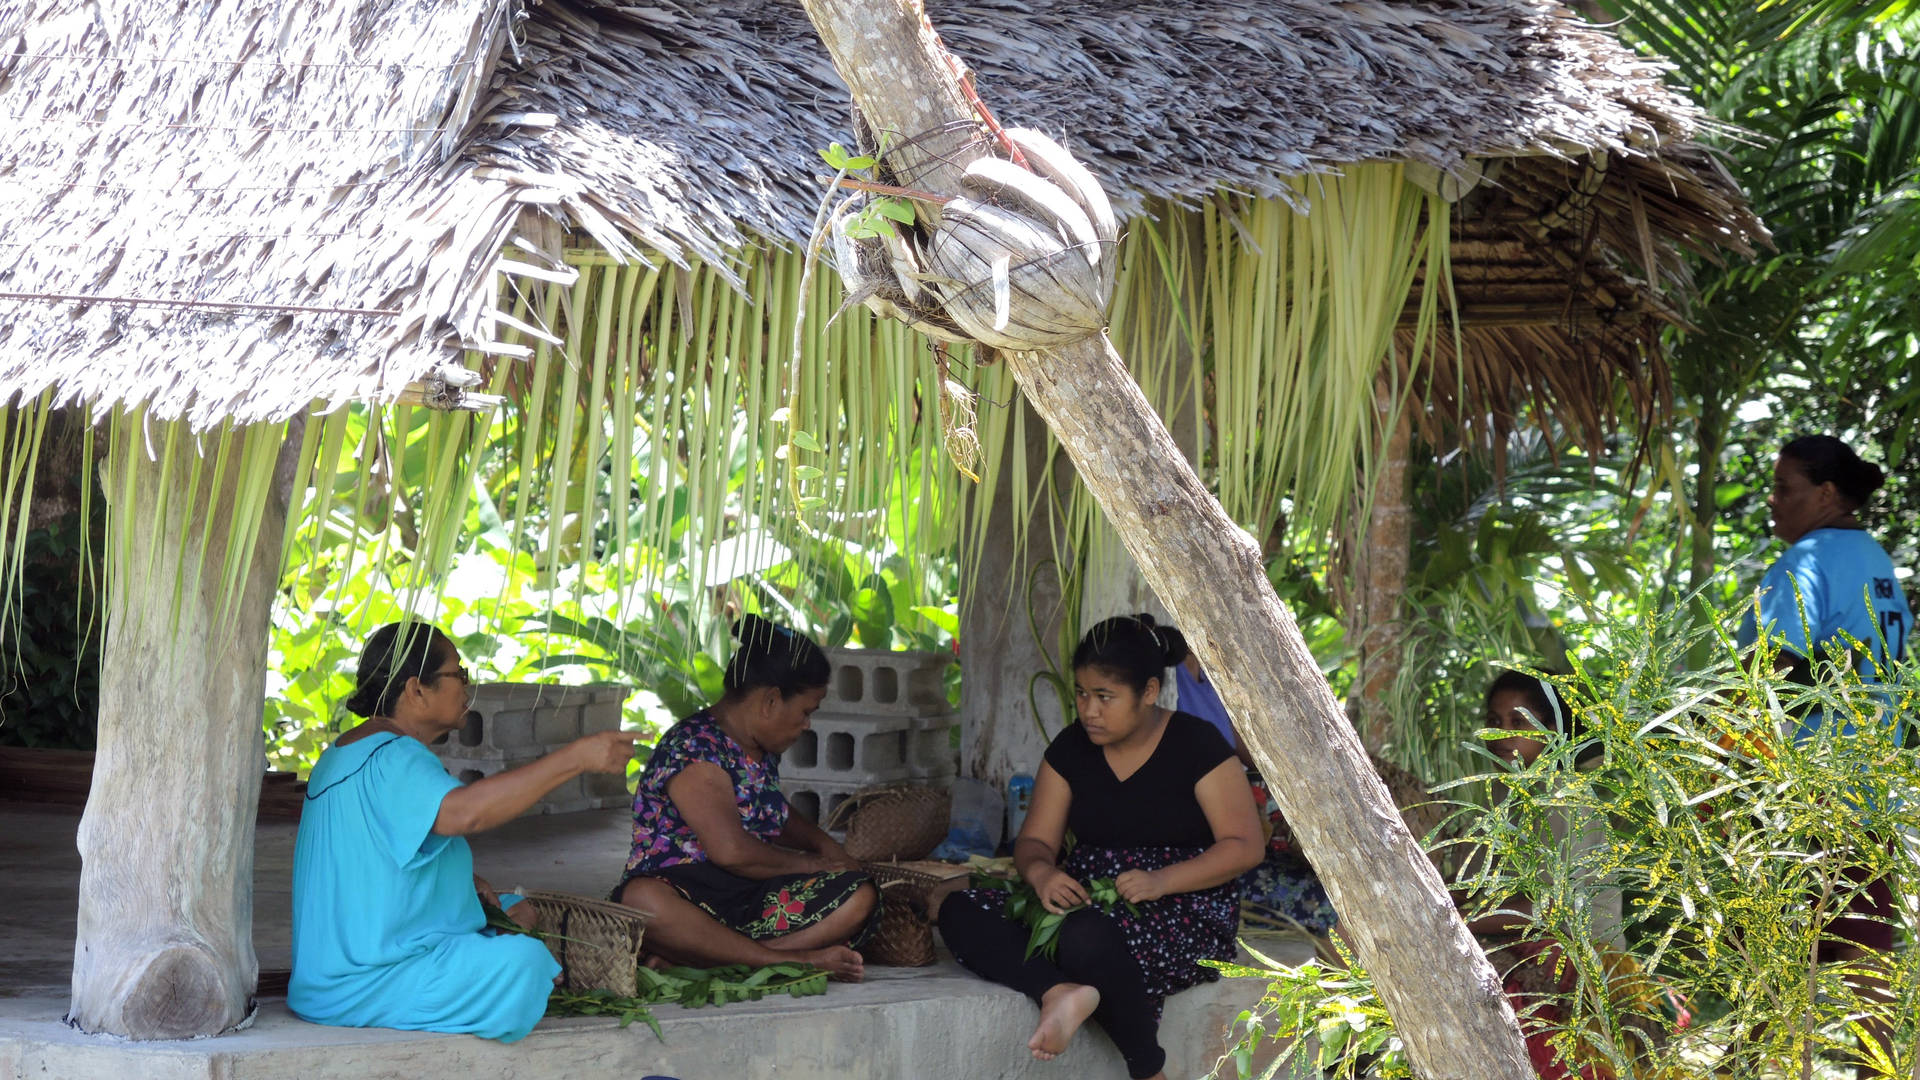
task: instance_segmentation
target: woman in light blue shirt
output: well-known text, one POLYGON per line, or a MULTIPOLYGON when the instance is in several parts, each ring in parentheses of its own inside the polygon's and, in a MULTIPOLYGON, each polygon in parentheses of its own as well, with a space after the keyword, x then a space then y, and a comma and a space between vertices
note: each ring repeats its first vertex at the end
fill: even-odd
MULTIPOLYGON (((1750 604, 1736 640, 1744 649, 1765 634, 1780 647, 1778 666, 1799 682, 1811 680, 1815 664, 1847 662, 1865 683, 1882 683, 1892 664, 1904 660, 1913 617, 1891 559, 1858 521, 1858 512, 1885 481, 1881 468, 1862 460, 1841 440, 1828 436, 1805 436, 1785 444, 1776 460, 1769 504, 1775 534, 1789 546, 1766 573, 1759 587, 1758 618, 1750 604)), ((1850 978, 1868 995, 1888 996, 1877 955, 1893 948, 1895 923, 1902 922, 1890 880, 1879 876, 1852 895, 1846 914, 1829 925, 1830 938, 1819 946, 1819 961, 1858 964, 1850 978)), ((1824 714, 1814 709, 1798 718, 1795 742, 1814 738, 1828 725, 1824 714)), ((1891 1030, 1871 1011, 1859 1022, 1882 1048, 1890 1046, 1891 1030)), ((1844 718, 1832 734, 1844 736, 1855 733, 1851 718, 1844 718)), ((1901 721, 1888 704, 1880 720, 1891 727, 1901 721)), ((1888 845, 1888 838, 1862 834, 1861 845, 1888 845)))
POLYGON ((528 765, 465 785, 450 776, 426 745, 465 724, 469 677, 451 640, 430 625, 394 623, 372 634, 361 659, 350 711, 367 718, 323 753, 310 776, 294 856, 292 970, 287 1002, 296 1015, 319 1024, 468 1033, 510 1042, 524 1037, 542 1016, 558 967, 539 939, 486 933, 481 897, 487 886, 475 875, 466 836, 512 820, 553 788, 586 771, 623 773, 637 734, 605 732, 582 738, 528 765))
MULTIPOLYGON (((1773 489, 1768 501, 1775 534, 1789 546, 1769 568, 1759 586, 1758 620, 1750 603, 1736 640, 1743 648, 1756 642, 1763 631, 1780 646, 1782 665, 1803 681, 1838 648, 1863 681, 1877 684, 1893 663, 1904 660, 1913 618, 1890 556, 1861 526, 1857 513, 1885 481, 1881 468, 1860 459, 1843 441, 1829 436, 1805 436, 1784 445, 1775 463, 1773 489)), ((1823 725, 1818 712, 1802 717, 1795 739, 1807 739, 1823 725)))

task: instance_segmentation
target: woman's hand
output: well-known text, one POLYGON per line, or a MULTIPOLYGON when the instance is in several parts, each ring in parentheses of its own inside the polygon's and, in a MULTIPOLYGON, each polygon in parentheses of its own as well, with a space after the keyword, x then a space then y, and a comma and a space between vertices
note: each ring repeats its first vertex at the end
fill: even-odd
POLYGON ((1085 887, 1073 877, 1055 867, 1048 867, 1038 875, 1039 880, 1030 882, 1043 905, 1050 913, 1061 914, 1089 903, 1089 897, 1085 887))
POLYGON ((500 904, 499 898, 495 889, 481 876, 475 873, 473 877, 474 888, 478 897, 483 903, 498 908, 500 904))
POLYGON ((573 754, 582 771, 619 774, 623 775, 633 755, 633 746, 641 737, 640 732, 606 731, 583 737, 570 743, 565 750, 573 754))
POLYGON ((1128 870, 1115 877, 1115 889, 1123 900, 1137 904, 1159 899, 1171 892, 1161 874, 1156 871, 1138 870, 1128 870))
POLYGON ((861 869, 860 861, 852 857, 840 843, 829 838, 818 852, 822 865, 821 869, 828 872, 857 870, 861 869))

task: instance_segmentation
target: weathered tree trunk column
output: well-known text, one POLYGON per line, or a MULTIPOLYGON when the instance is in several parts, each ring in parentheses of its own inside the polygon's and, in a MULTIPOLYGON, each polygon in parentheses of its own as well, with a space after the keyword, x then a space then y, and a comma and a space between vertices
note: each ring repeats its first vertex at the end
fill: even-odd
MULTIPOLYGON (((1012 354, 1007 361, 1025 394, 1062 444, 1155 591, 1164 600, 1209 672, 1342 916, 1342 930, 1372 974, 1420 1075, 1430 1080, 1529 1080, 1533 1075, 1517 1025, 1490 964, 1456 912, 1435 869, 1410 835, 1286 610, 1267 582, 1258 544, 1236 527, 1198 479, 1103 335, 1045 352, 1012 354)), ((968 143, 975 126, 952 65, 917 0, 802 0, 872 130, 927 137, 911 144, 894 141, 888 158, 923 191, 955 192, 961 171, 985 151, 968 143)))
POLYGON ((1383 378, 1375 383, 1375 405, 1384 426, 1391 423, 1386 444, 1375 462, 1376 475, 1370 478, 1373 497, 1366 518, 1353 524, 1360 533, 1352 556, 1353 586, 1347 617, 1348 639, 1358 646, 1358 675, 1351 701, 1363 744, 1377 754, 1392 737, 1391 695, 1399 677, 1405 633, 1404 605, 1411 545, 1411 516, 1407 480, 1411 448, 1411 424, 1405 408, 1395 417, 1396 394, 1383 378))
MULTIPOLYGON (((987 782, 1003 794, 1012 775, 1034 772, 1047 744, 1046 733, 1058 732, 1065 719, 1053 691, 1032 692, 1034 676, 1049 667, 1048 651, 1054 649, 1064 612, 1060 571, 1051 564, 1049 545, 1029 543, 1023 551, 1015 552, 1013 515, 1030 513, 1031 508, 1015 505, 1010 479, 1002 475, 989 505, 978 486, 972 491, 968 515, 987 514, 987 534, 971 577, 974 585, 961 600, 960 662, 963 673, 961 711, 961 774, 987 782)), ((1049 466, 1044 434, 1035 417, 1026 425, 1027 445, 1013 450, 1025 455, 1029 477, 1042 477, 1049 466)), ((1028 526, 1042 536, 1057 525, 1049 514, 1028 526)), ((1015 401, 1011 407, 1027 409, 1025 402, 1015 401)))
POLYGON ((215 1035, 246 1019, 259 969, 252 941, 252 881, 255 823, 263 765, 261 720, 270 611, 281 537, 281 510, 268 498, 257 534, 244 522, 241 532, 254 539, 251 566, 241 595, 223 610, 222 581, 243 440, 281 437, 278 428, 262 427, 235 436, 222 488, 194 490, 186 459, 169 469, 137 452, 131 482, 106 483, 110 511, 108 621, 101 675, 98 746, 90 794, 77 837, 82 863, 70 1020, 82 1029, 146 1040, 215 1035))

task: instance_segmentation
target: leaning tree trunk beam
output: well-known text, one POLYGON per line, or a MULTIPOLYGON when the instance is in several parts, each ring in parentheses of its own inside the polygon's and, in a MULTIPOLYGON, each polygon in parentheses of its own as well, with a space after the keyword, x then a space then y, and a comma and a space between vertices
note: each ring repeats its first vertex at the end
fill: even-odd
MULTIPOLYGON (((1342 916, 1342 930, 1368 968, 1420 1075, 1430 1080, 1529 1080, 1533 1075, 1520 1034, 1495 973, 1457 913, 1439 876, 1410 834, 1308 651, 1295 623, 1268 583, 1259 550, 1206 491, 1102 333, 1041 352, 1013 352, 1007 360, 1023 391, 1064 447, 1115 529, 1204 662, 1342 916)), ((869 126, 910 135, 938 131, 946 147, 956 126, 973 123, 952 64, 916 0, 802 0, 869 126)), ((956 193, 961 172, 987 148, 963 139, 945 155, 925 145, 896 146, 885 165, 912 173, 917 188, 956 193)))
POLYGON ((110 567, 108 625, 101 669, 98 743, 92 785, 78 834, 82 870, 69 1020, 83 1030, 143 1039, 172 1039, 219 1034, 246 1019, 259 974, 252 938, 252 877, 255 822, 263 765, 261 720, 270 608, 279 551, 281 511, 268 499, 241 598, 223 610, 222 573, 243 440, 278 437, 279 429, 270 425, 236 437, 223 491, 193 490, 185 461, 169 470, 139 454, 132 483, 106 484, 113 529, 132 533, 125 563, 110 567))
POLYGON ((1098 340, 1043 354, 1014 354, 1011 372, 1058 439, 1206 668, 1342 918, 1340 928, 1372 975, 1421 1076, 1434 1080, 1528 1080, 1533 1074, 1496 974, 1458 915, 1437 872, 1406 828, 1287 610, 1268 584, 1258 544, 1231 521, 1185 462, 1116 354, 1098 340))

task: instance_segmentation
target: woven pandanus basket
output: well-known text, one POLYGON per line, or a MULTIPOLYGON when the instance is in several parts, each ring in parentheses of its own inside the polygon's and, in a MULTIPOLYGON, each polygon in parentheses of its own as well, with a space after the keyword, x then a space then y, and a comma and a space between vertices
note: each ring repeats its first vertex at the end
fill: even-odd
POLYGON ((885 862, 866 862, 862 867, 872 877, 881 897, 881 914, 875 933, 861 951, 867 962, 885 966, 926 966, 935 962, 931 893, 946 880, 967 875, 966 869, 952 864, 936 862, 901 863, 885 862))
POLYGON ((637 975, 647 915, 631 907, 573 894, 534 890, 524 894, 537 913, 539 927, 552 954, 563 970, 561 986, 581 990, 605 990, 625 998, 637 994, 637 975))
POLYGON ((890 784, 861 789, 836 806, 821 825, 828 830, 846 827, 845 848, 851 857, 864 861, 922 860, 947 837, 950 815, 950 792, 917 784, 890 784))

